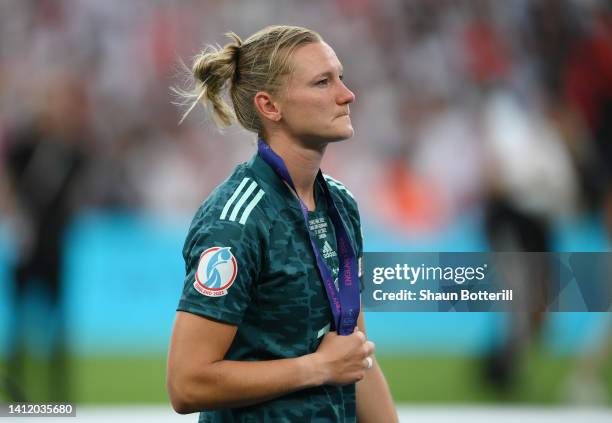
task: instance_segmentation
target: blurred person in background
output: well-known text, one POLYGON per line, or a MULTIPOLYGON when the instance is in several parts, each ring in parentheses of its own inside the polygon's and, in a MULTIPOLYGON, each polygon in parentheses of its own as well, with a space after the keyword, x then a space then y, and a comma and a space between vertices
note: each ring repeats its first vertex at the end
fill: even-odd
POLYGON ((7 131, 6 140, 5 165, 14 205, 9 224, 17 244, 17 260, 14 275, 16 285, 14 302, 15 312, 12 318, 14 322, 10 327, 9 376, 23 388, 23 367, 26 356, 39 357, 41 352, 28 350, 33 344, 27 341, 29 333, 26 323, 37 322, 37 334, 48 336, 42 355, 47 363, 49 375, 48 399, 52 401, 69 401, 69 375, 67 363, 65 339, 65 318, 62 300, 63 239, 67 227, 79 206, 83 188, 81 184, 87 156, 89 108, 84 82, 69 71, 49 69, 37 93, 37 108, 29 118, 7 131), (44 310, 36 310, 36 316, 26 315, 32 297, 41 297, 44 310))
MULTIPOLYGON (((4 123, 0 117, 0 217, 13 215, 15 211, 14 196, 11 191, 11 187, 9 183, 8 174, 6 167, 5 153, 5 144, 6 138, 4 132, 4 123)), ((6 369, 0 367, 0 401, 6 402, 13 401, 25 401, 25 394, 14 378, 6 372, 6 369)), ((0 91, 2 88, 2 76, 0 73, 0 91)), ((0 224, 5 224, 6 222, 0 220, 0 224)))
MULTIPOLYGON (((553 229, 561 222, 578 214, 602 208, 602 195, 605 178, 600 159, 605 153, 598 153, 590 134, 575 110, 576 92, 592 94, 591 84, 599 84, 606 78, 592 68, 586 72, 583 67, 587 49, 581 46, 586 27, 581 19, 585 8, 573 2, 541 0, 529 4, 525 10, 521 43, 514 49, 499 36, 492 19, 479 19, 481 28, 488 28, 489 35, 476 40, 480 46, 473 46, 470 55, 477 58, 472 62, 482 64, 472 72, 482 94, 482 128, 490 161, 487 165, 489 186, 487 192, 485 223, 492 251, 554 252, 553 229), (506 68, 496 69, 495 63, 506 63, 506 68), (490 44, 497 44, 498 48, 490 48, 490 44), (517 83, 517 75, 523 79, 517 83), (577 81, 577 75, 585 79, 577 81)), ((527 309, 511 315, 509 334, 491 353, 486 362, 486 375, 489 381, 506 393, 513 387, 520 372, 521 357, 529 346, 539 340, 546 318, 544 311, 552 300, 550 280, 553 274, 550 261, 545 255, 531 255, 521 259, 522 265, 508 269, 506 281, 535 301, 521 305, 527 309)))
MULTIPOLYGON (((565 108, 565 132, 573 138, 572 150, 579 161, 585 195, 584 208, 591 212, 602 211, 609 238, 612 233, 612 4, 608 1, 596 1, 585 5, 583 12, 584 23, 567 52, 560 77, 561 91, 565 108)), ((610 359, 612 348, 612 318, 608 317, 604 323, 601 340, 579 356, 564 388, 565 399, 572 403, 605 405, 609 395, 605 385, 604 370, 610 359)), ((608 280, 607 287, 611 291, 611 286, 608 280)))
MULTIPOLYGON (((528 92, 520 93, 511 78, 522 63, 503 36, 493 17, 491 3, 475 2, 471 12, 472 17, 464 33, 466 60, 475 91, 479 93, 479 125, 486 157, 485 178, 484 225, 491 251, 500 252, 549 252, 553 250, 552 227, 560 218, 571 215, 576 209, 578 187, 576 175, 570 153, 562 134, 549 112, 553 103, 552 89, 545 85, 533 84, 528 92)), ((489 353, 484 363, 485 379, 504 393, 511 393, 520 374, 521 359, 528 347, 539 340, 545 319, 544 312, 550 302, 552 267, 548 256, 540 254, 504 255, 498 266, 501 285, 512 289, 518 298, 525 298, 509 316, 509 332, 489 353)), ((543 17, 544 24, 536 23, 528 28, 543 28, 558 37, 565 36, 570 28, 562 13, 555 8, 543 17)), ((534 33, 533 37, 541 54, 562 48, 558 38, 534 33)), ((552 85, 553 76, 546 67, 535 74, 552 85)), ((556 54, 550 61, 557 64, 558 59, 556 54)))
POLYGON ((585 184, 588 189, 586 207, 603 210, 608 232, 612 234, 612 5, 599 0, 586 10, 586 23, 581 26, 581 31, 575 34, 569 49, 562 49, 565 53, 563 65, 559 77, 559 91, 567 110, 567 120, 573 125, 566 125, 567 131, 576 140, 573 144, 576 154, 581 154, 589 159, 582 167, 591 169, 585 184))
POLYGON ((343 69, 333 50, 313 31, 300 27, 272 26, 259 31, 244 41, 230 32, 233 42, 220 49, 211 49, 199 55, 192 66, 197 88, 192 97, 210 107, 219 126, 229 126, 235 116, 243 127, 259 135, 258 152, 250 162, 238 166, 232 175, 211 194, 194 217, 184 248, 187 275, 174 326, 168 360, 168 387, 173 407, 180 413, 200 412, 200 421, 283 421, 392 422, 398 420, 386 381, 373 355, 374 344, 366 340, 363 316, 360 312, 358 262, 363 252, 359 215, 354 198, 341 183, 322 174, 319 167, 328 143, 348 139, 354 134, 348 110, 355 97, 343 83, 343 69), (228 107, 221 97, 228 86, 233 108, 228 107))

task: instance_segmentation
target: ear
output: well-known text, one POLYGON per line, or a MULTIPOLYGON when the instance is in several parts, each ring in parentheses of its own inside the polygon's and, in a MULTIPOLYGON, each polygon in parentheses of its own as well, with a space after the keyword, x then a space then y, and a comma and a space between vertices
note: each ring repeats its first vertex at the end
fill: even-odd
POLYGON ((282 116, 280 106, 273 98, 269 93, 262 91, 255 94, 254 99, 255 106, 258 111, 262 117, 271 121, 276 122, 280 121, 282 116))

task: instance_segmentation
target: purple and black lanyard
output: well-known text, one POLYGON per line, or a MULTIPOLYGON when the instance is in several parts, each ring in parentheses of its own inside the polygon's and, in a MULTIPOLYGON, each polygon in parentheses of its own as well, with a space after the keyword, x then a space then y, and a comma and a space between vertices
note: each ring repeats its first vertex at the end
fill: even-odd
POLYGON ((299 201, 303 216, 305 228, 309 237, 311 246, 316 259, 318 269, 325 286, 333 316, 335 329, 339 335, 348 335, 352 334, 356 325, 360 309, 360 303, 359 284, 356 255, 352 247, 349 237, 322 173, 320 169, 316 177, 321 183, 328 206, 328 211, 335 230, 337 240, 339 260, 338 291, 335 286, 331 271, 325 262, 312 236, 308 226, 308 210, 305 204, 299 197, 287 168, 282 158, 275 153, 263 140, 259 138, 258 145, 258 153, 261 157, 294 192, 299 201))

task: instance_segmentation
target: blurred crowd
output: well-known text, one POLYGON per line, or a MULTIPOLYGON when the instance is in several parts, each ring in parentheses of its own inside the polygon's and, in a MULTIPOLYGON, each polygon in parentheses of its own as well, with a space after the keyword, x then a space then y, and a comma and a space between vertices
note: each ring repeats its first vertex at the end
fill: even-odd
MULTIPOLYGON (((550 227, 556 220, 593 212, 606 216, 612 230, 612 2, 600 0, 411 0, 255 1, 147 0, 5 0, 0 3, 0 219, 14 230, 19 257, 15 272, 18 287, 33 277, 47 277, 53 298, 58 298, 62 235, 76 214, 84 208, 127 210, 161 216, 191 215, 210 191, 227 176, 234 166, 254 153, 254 135, 233 126, 220 135, 200 112, 178 125, 182 112, 169 88, 187 84, 181 60, 188 64, 206 43, 225 44, 224 32, 233 31, 244 37, 267 25, 278 23, 307 26, 320 32, 336 51, 345 68, 345 80, 358 98, 351 110, 356 136, 342 147, 331 147, 323 169, 348 184, 368 218, 388 223, 396 232, 423 233, 439 230, 466 211, 478 209, 492 250, 551 251, 550 227)), ((498 362, 517 352, 504 351, 489 364, 492 378, 508 377, 498 362)), ((516 325, 521 340, 530 330, 525 322, 516 325)), ((514 349, 522 346, 512 338, 514 349)))
MULTIPOLYGON (((203 113, 195 113, 182 125, 177 125, 182 110, 174 104, 169 86, 186 86, 181 60, 187 63, 207 43, 225 43, 222 33, 232 30, 244 37, 268 23, 298 24, 318 29, 336 50, 346 70, 346 80, 358 97, 352 111, 356 135, 348 146, 330 149, 327 170, 353 187, 364 210, 408 231, 435 230, 468 208, 490 205, 494 215, 505 215, 511 208, 546 220, 592 209, 603 209, 609 188, 612 148, 609 141, 612 109, 612 23, 609 2, 544 0, 501 2, 486 0, 462 1, 357 1, 339 0, 328 2, 173 1, 11 0, 0 3, 0 171, 4 181, 23 171, 14 156, 17 145, 48 138, 81 155, 84 161, 78 172, 79 202, 99 207, 123 207, 156 213, 189 215, 234 165, 251 154, 253 137, 235 126, 222 136, 207 123, 203 113)), ((2 182, 2 210, 11 212, 17 205, 15 187, 2 182)))

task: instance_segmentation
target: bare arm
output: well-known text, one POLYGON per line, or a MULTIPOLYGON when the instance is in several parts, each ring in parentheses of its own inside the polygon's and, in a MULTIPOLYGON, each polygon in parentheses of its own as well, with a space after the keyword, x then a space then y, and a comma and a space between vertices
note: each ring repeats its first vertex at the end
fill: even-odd
MULTIPOLYGON (((374 356, 372 356, 373 364, 371 369, 367 370, 364 378, 356 384, 357 415, 359 423, 382 422, 399 422, 398 418, 389 388, 384 376, 374 356)), ((358 328, 365 333, 365 324, 362 312, 358 320, 358 328)))
POLYGON ((370 346, 365 340, 365 335, 358 331, 349 336, 339 336, 334 333, 328 333, 315 353, 295 358, 264 361, 237 361, 223 360, 237 331, 236 327, 184 312, 178 312, 173 331, 168 359, 167 382, 170 399, 175 410, 180 413, 189 413, 205 409, 230 408, 250 405, 266 401, 297 390, 324 384, 344 384, 353 383, 365 376, 365 357, 371 354, 370 346))

